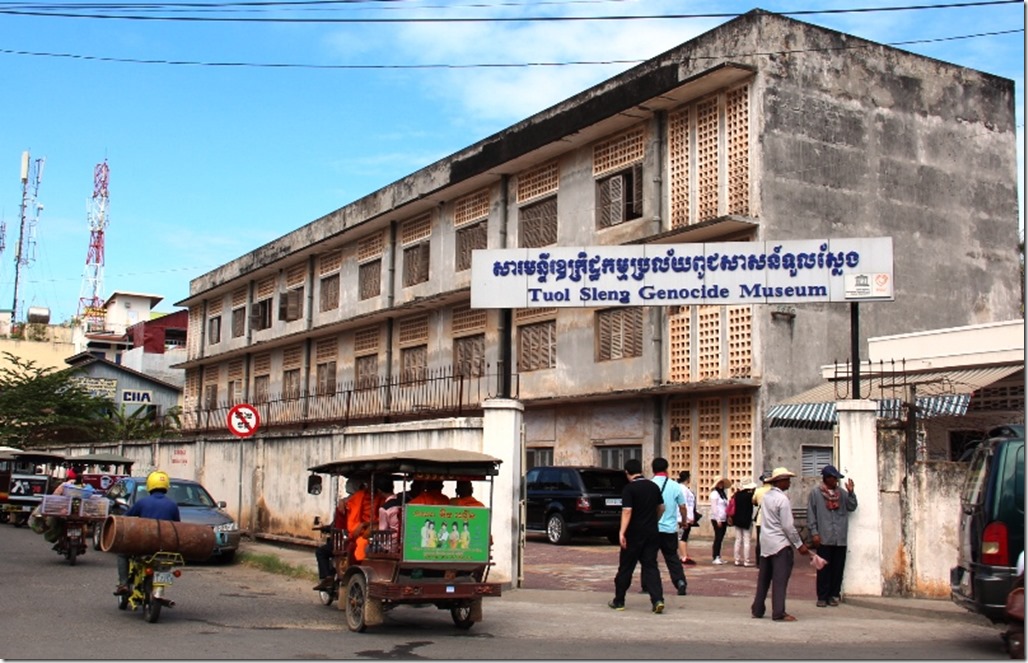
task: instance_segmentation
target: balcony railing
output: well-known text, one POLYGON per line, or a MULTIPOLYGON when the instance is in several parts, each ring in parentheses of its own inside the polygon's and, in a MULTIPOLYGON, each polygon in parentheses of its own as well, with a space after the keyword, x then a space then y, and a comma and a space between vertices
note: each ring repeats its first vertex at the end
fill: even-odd
MULTIPOLYGON (((262 428, 280 428, 359 424, 458 416, 474 416, 482 414, 482 404, 485 399, 501 396, 516 398, 518 394, 518 375, 509 376, 511 383, 510 393, 503 393, 504 371, 487 368, 481 375, 467 376, 453 373, 452 369, 425 370, 415 378, 385 377, 344 385, 332 393, 303 392, 295 395, 279 393, 261 399, 253 398, 249 401, 259 412, 262 428)), ((182 430, 187 432, 226 431, 228 411, 241 401, 230 402, 220 401, 210 408, 204 403, 185 408, 182 417, 182 430)))

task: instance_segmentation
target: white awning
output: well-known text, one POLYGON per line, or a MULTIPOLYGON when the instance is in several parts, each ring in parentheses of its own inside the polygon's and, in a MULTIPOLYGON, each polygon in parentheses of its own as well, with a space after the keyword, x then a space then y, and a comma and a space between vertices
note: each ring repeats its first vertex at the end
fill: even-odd
MULTIPOLYGON (((919 417, 958 416, 965 415, 972 393, 1025 369, 1023 364, 957 369, 916 373, 890 373, 861 378, 859 399, 878 400, 878 416, 884 418, 901 418, 905 415, 902 405, 907 387, 914 385, 919 417)), ((766 414, 770 427, 800 428, 825 430, 833 427, 837 421, 835 405, 837 400, 852 399, 850 381, 839 380, 826 383, 789 398, 769 408, 766 414)))

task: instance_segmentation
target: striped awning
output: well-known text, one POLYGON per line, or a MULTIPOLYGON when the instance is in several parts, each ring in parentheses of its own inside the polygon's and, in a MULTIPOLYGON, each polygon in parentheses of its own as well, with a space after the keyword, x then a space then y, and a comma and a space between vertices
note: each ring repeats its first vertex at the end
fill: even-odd
MULTIPOLYGON (((909 386, 914 386, 919 417, 960 416, 966 413, 972 393, 1025 369, 1023 364, 1006 365, 913 373, 876 375, 861 378, 859 398, 878 401, 878 416, 884 418, 905 418, 902 398, 898 396, 909 386)), ((785 400, 769 408, 766 414, 770 427, 827 430, 833 428, 837 421, 835 401, 850 399, 851 384, 841 380, 826 383, 785 400)))

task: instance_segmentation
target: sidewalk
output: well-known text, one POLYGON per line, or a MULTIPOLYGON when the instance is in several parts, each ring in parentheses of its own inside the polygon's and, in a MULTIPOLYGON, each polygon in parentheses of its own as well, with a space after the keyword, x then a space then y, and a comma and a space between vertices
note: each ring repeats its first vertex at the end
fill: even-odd
MULTIPOLYGON (((553 546, 541 540, 530 539, 526 545, 524 578, 521 588, 504 589, 504 596, 513 601, 543 604, 604 604, 612 590, 613 579, 617 566, 616 548, 604 542, 583 542, 579 545, 553 546)), ((685 567, 689 583, 687 600, 699 597, 719 600, 705 601, 705 609, 746 614, 753 596, 756 580, 756 567, 714 566, 709 561, 709 541, 690 541, 690 555, 699 563, 685 567)), ((945 599, 922 599, 894 597, 846 596, 843 603, 854 606, 910 616, 967 622, 978 618, 945 599)), ((244 554, 278 557, 282 563, 309 571, 311 586, 317 581, 317 566, 312 545, 300 545, 244 538, 239 551, 244 554)), ((813 611, 815 598, 814 583, 815 573, 804 557, 798 556, 787 592, 790 605, 797 601, 808 602, 813 611)), ((628 597, 629 608, 633 603, 648 604, 649 599, 640 595, 633 588, 628 597)), ((665 583, 665 597, 678 599, 666 576, 662 559, 660 563, 665 583)), ((834 615, 834 608, 825 608, 825 615, 834 615)))

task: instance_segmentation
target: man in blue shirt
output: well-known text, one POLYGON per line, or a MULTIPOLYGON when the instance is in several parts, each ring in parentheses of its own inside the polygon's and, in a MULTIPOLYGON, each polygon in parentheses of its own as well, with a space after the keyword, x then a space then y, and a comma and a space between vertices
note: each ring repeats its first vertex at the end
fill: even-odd
MULTIPOLYGON (((166 495, 170 486, 170 479, 166 473, 160 470, 149 473, 146 484, 149 495, 139 500, 125 513, 125 517, 140 517, 179 522, 180 518, 179 509, 175 501, 166 495)), ((128 571, 129 561, 128 556, 118 554, 118 567, 119 583, 114 593, 116 595, 128 594, 128 571)))
POLYGON ((686 498, 679 482, 671 481, 667 473, 669 464, 666 458, 655 457, 650 464, 654 474, 651 480, 660 488, 664 506, 664 511, 658 523, 659 548, 663 556, 671 579, 679 595, 686 595, 687 582, 681 559, 678 553, 678 527, 679 515, 684 520, 688 519, 686 498))

